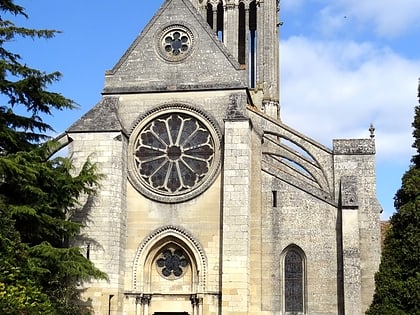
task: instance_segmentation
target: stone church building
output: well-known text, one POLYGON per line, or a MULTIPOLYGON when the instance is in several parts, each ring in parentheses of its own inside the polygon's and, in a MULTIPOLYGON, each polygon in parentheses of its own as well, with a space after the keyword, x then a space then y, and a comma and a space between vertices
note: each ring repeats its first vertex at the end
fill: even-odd
POLYGON ((65 135, 70 153, 77 166, 88 158, 96 163, 104 176, 96 199, 90 205, 89 219, 84 232, 86 237, 81 244, 90 260, 109 275, 109 280, 81 284, 96 314, 109 315, 246 315, 345 315, 362 315, 370 303, 374 289, 374 275, 380 261, 380 206, 376 198, 375 149, 374 138, 333 140, 331 149, 283 123, 280 116, 279 87, 279 0, 167 0, 113 68, 107 72, 101 101, 70 127, 65 135))

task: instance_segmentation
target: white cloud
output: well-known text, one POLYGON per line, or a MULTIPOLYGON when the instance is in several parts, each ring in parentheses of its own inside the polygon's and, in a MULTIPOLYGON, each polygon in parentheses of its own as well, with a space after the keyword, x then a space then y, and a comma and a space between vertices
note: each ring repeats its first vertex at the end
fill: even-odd
POLYGON ((412 153, 411 123, 414 115, 413 109, 417 102, 416 94, 418 71, 420 67, 420 60, 414 61, 407 60, 386 48, 378 48, 371 44, 346 41, 313 41, 303 37, 292 37, 281 42, 281 85, 282 121, 329 146, 332 138, 369 138, 369 127, 372 122, 376 129, 378 159, 389 160, 401 158, 408 161, 412 153))

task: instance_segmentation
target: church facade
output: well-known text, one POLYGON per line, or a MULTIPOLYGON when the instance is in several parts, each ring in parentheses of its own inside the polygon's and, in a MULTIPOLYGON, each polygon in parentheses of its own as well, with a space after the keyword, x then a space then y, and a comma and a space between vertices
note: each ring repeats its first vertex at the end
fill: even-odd
POLYGON ((281 122, 279 95, 279 0, 166 0, 150 22, 114 67, 106 72, 102 100, 69 128, 65 135, 72 158, 79 165, 89 158, 98 165, 99 171, 104 177, 95 200, 89 203, 89 213, 81 245, 89 259, 109 276, 109 280, 82 284, 86 297, 96 314, 170 315, 244 314, 275 315, 355 315, 364 313, 371 301, 374 289, 374 276, 380 261, 380 208, 376 196, 375 155, 375 138, 334 140, 330 149, 281 122))

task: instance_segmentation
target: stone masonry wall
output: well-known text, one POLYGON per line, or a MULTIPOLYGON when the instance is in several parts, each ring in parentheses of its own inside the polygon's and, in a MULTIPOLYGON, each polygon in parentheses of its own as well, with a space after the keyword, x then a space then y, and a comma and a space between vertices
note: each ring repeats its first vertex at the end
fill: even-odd
MULTIPOLYGON (((119 132, 102 133, 74 133, 69 135, 73 140, 69 148, 69 153, 76 166, 81 164, 88 159, 97 164, 99 173, 103 175, 98 194, 89 213, 88 223, 83 232, 91 239, 90 246, 90 258, 97 268, 107 273, 109 280, 95 283, 95 288, 88 291, 88 294, 95 297, 93 306, 98 313, 108 308, 109 298, 111 302, 111 306, 114 311, 121 309, 123 285, 123 279, 120 275, 123 269, 126 228, 126 206, 125 202, 126 182, 126 150, 127 142, 119 132)), ((92 285, 86 284, 87 288, 92 285)))
POLYGON ((225 154, 223 178, 224 185, 223 190, 223 217, 222 226, 223 230, 222 251, 223 258, 222 265, 222 306, 224 315, 243 315, 248 314, 250 287, 249 279, 250 265, 250 186, 251 155, 250 157, 251 141, 250 124, 248 119, 240 119, 225 121, 225 154))
POLYGON ((375 144, 374 139, 355 139, 334 140, 333 145, 336 190, 344 192, 341 196, 341 202, 343 241, 344 289, 346 314, 363 314, 371 302, 374 290, 374 275, 379 265, 380 259, 380 214, 381 208, 376 197, 375 150, 375 144))
POLYGON ((304 254, 304 308, 305 314, 318 315, 338 315, 338 299, 337 295, 338 279, 337 261, 338 255, 337 251, 336 210, 334 206, 316 198, 299 189, 263 173, 262 189, 262 247, 261 251, 262 267, 262 284, 262 310, 269 314, 284 314, 285 295, 284 288, 284 258, 285 250, 290 246, 296 246, 301 249, 304 254), (273 204, 273 191, 277 196, 277 204, 273 204))

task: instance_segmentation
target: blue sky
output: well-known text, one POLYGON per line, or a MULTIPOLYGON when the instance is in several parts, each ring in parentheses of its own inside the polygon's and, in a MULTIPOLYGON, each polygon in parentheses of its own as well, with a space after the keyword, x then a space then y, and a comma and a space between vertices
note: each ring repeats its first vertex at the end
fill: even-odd
MULTIPOLYGON (((376 157, 378 198, 384 210, 382 217, 386 220, 393 212, 393 197, 400 184, 401 175, 407 170, 412 153, 411 145, 413 141, 411 124, 417 99, 417 86, 420 75, 420 0, 367 0, 363 1, 345 0, 281 0, 281 20, 285 23, 281 27, 280 47, 281 51, 281 114, 283 122, 331 148, 333 138, 368 138, 370 124, 374 123, 377 149, 376 157)), ((12 49, 21 54, 25 62, 31 66, 48 72, 59 70, 63 75, 63 79, 50 88, 79 103, 79 110, 54 113, 54 117, 46 119, 58 132, 62 132, 100 100, 105 71, 112 68, 162 4, 163 0, 125 0, 121 1, 99 0, 15 0, 30 16, 29 20, 20 19, 15 22, 28 27, 55 29, 63 32, 50 40, 20 40, 10 44, 12 49)))

